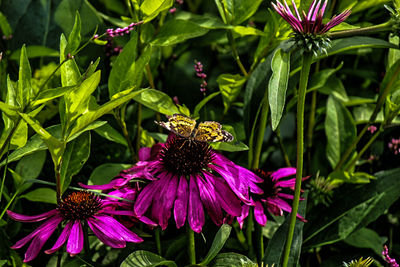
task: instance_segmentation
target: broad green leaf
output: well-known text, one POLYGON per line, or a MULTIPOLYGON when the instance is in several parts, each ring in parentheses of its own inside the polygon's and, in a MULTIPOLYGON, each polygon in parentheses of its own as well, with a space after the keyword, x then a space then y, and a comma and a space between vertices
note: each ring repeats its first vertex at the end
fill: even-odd
MULTIPOLYGON (((397 61, 400 59, 400 53, 399 49, 395 49, 391 48, 390 50, 389 48, 388 57, 387 70, 389 70, 392 65, 397 61)), ((389 37, 389 42, 397 46, 399 45, 399 36, 391 35, 389 37)))
MULTIPOLYGON (((75 134, 86 128, 89 125, 97 119, 124 103, 130 100, 137 95, 143 92, 145 89, 141 90, 133 91, 132 92, 133 88, 126 90, 115 95, 113 97, 110 101, 97 108, 93 110, 90 110, 78 117, 69 134, 67 135, 71 138, 75 134)), ((69 138, 66 139, 69 140, 69 138)))
MULTIPOLYGON (((81 75, 78 67, 75 61, 75 59, 69 59, 60 67, 61 75, 61 82, 63 87, 68 86, 73 86, 78 84, 81 75)), ((62 34, 61 33, 60 42, 60 63, 64 61, 65 60, 67 55, 65 53, 68 43, 64 35, 62 34)))
POLYGON ((367 228, 361 228, 360 230, 356 231, 347 237, 344 241, 346 243, 354 247, 361 248, 369 248, 373 250, 377 255, 381 255, 382 249, 383 246, 387 239, 386 237, 380 237, 374 230, 367 228))
POLYGON ((189 39, 201 36, 207 33, 208 29, 203 28, 192 22, 184 20, 178 20, 174 19, 168 21, 164 24, 155 38, 151 43, 152 45, 159 46, 167 46, 179 43, 189 39))
POLYGON ((84 81, 78 86, 73 90, 64 95, 67 122, 70 123, 80 115, 84 113, 88 110, 89 106, 89 100, 91 95, 96 89, 100 81, 101 75, 100 71, 97 71, 84 81))
POLYGON ((113 128, 110 124, 107 123, 99 127, 94 130, 96 133, 110 141, 118 143, 128 147, 127 141, 126 140, 117 130, 113 128))
POLYGON ((236 99, 240 92, 243 85, 246 81, 246 78, 238 74, 232 75, 234 74, 222 74, 218 76, 217 81, 219 88, 221 92, 224 106, 224 113, 225 115, 231 105, 236 99))
POLYGON ((172 99, 166 94, 158 90, 154 89, 143 89, 133 97, 133 101, 134 100, 151 109, 166 115, 172 115, 176 113, 180 113, 177 107, 174 103, 172 99))
POLYGON ((369 183, 371 179, 375 179, 375 177, 371 175, 364 172, 355 172, 355 173, 339 170, 333 172, 329 174, 327 180, 329 180, 330 184, 333 185, 338 185, 344 183, 356 183, 360 184, 365 183, 369 183))
MULTIPOLYGON (((289 225, 290 215, 287 215, 285 221, 278 229, 270 240, 269 240, 267 248, 266 248, 264 257, 261 261, 266 265, 271 266, 273 263, 276 266, 280 266, 281 261, 286 241, 286 237, 289 225)), ((297 220, 295 225, 294 234, 291 246, 288 264, 288 266, 298 266, 298 262, 299 260, 302 247, 303 237, 303 228, 305 223, 297 220)), ((299 202, 299 208, 298 213, 304 217, 306 213, 307 199, 308 192, 304 196, 306 200, 299 202)))
POLYGON ((0 28, 4 37, 5 35, 8 39, 9 36, 12 36, 12 30, 10 24, 9 24, 7 19, 1 11, 0 14, 0 28))
POLYGON ((140 56, 134 64, 132 64, 127 74, 126 80, 124 82, 124 86, 126 83, 130 86, 122 87, 126 89, 133 86, 133 87, 140 88, 142 83, 145 68, 146 66, 149 62, 151 58, 152 52, 152 48, 149 44, 144 50, 140 56))
POLYGON ((256 28, 248 26, 235 26, 232 28, 235 38, 237 34, 240 37, 250 35, 257 35, 262 36, 260 35, 265 35, 264 32, 263 32, 256 28))
POLYGON ((14 118, 18 115, 17 112, 20 109, 17 107, 15 107, 0 101, 0 109, 6 116, 10 118, 14 118))
POLYGON ((155 18, 159 13, 170 8, 173 5, 174 1, 172 0, 144 0, 140 6, 140 10, 143 14, 144 20, 144 22, 148 22, 155 18))
POLYGON ((212 15, 213 14, 208 14, 198 15, 193 13, 187 12, 182 10, 176 14, 176 19, 181 20, 187 20, 207 29, 233 29, 232 25, 227 25, 222 21, 218 18, 212 15))
POLYGON ((252 16, 257 10, 262 1, 263 0, 255 0, 251 1, 245 0, 226 0, 227 5, 226 3, 228 13, 230 14, 231 20, 231 24, 236 25, 240 24, 252 16))
POLYGON ((5 103, 4 103, 0 101, 0 110, 2 111, 2 115, 4 123, 4 128, 7 129, 11 129, 16 121, 16 117, 18 116, 14 108, 16 109, 23 110, 20 108, 18 108, 17 99, 17 93, 15 88, 13 85, 13 83, 10 78, 8 74, 7 76, 7 91, 5 99, 5 103))
POLYGON ((232 227, 226 224, 223 224, 218 231, 208 252, 204 259, 200 264, 201 265, 208 265, 212 259, 216 258, 215 257, 223 247, 225 243, 229 237, 232 227))
MULTIPOLYGON (((26 46, 26 50, 28 58, 47 57, 57 57, 59 56, 59 52, 56 50, 43 46, 36 46, 32 45, 34 46, 26 46)), ((10 55, 10 59, 15 60, 19 59, 21 54, 21 49, 20 49, 13 51, 14 52, 10 55)))
POLYGON ((81 21, 80 16, 78 11, 76 11, 75 17, 75 21, 74 25, 70 34, 69 34, 67 47, 65 49, 64 54, 70 54, 68 53, 74 54, 74 53, 79 47, 81 40, 81 21))
POLYGON ((135 31, 131 32, 131 37, 128 43, 124 47, 122 51, 118 56, 114 62, 112 67, 108 81, 108 85, 109 95, 111 97, 115 94, 124 90, 128 88, 129 86, 125 88, 122 87, 123 82, 128 80, 127 78, 127 74, 130 68, 135 61, 137 56, 137 51, 138 35, 135 31))
POLYGON ((193 114, 193 116, 191 117, 195 118, 199 117, 199 113, 200 111, 203 107, 205 105, 216 96, 220 94, 222 92, 218 91, 220 92, 215 92, 209 95, 202 100, 195 106, 193 114))
POLYGON ((381 5, 384 3, 390 2, 390 0, 377 0, 373 1, 365 0, 360 0, 351 8, 352 13, 356 13, 362 11, 366 9, 372 8, 375 6, 381 5))
POLYGON ((40 91, 36 98, 31 102, 31 106, 34 107, 40 104, 46 103, 48 101, 59 97, 64 95, 65 94, 70 92, 70 91, 75 89, 75 86, 67 86, 65 87, 61 87, 43 90, 44 91, 40 91))
POLYGON ((20 196, 20 198, 24 198, 30 201, 36 202, 40 202, 52 204, 57 204, 56 192, 54 189, 48 188, 37 188, 25 194, 20 196))
POLYGON ((400 59, 399 59, 389 68, 385 75, 380 87, 381 87, 380 94, 381 95, 384 93, 392 93, 398 91, 400 88, 400 59))
POLYGON ((323 70, 313 74, 310 78, 309 84, 307 90, 308 91, 310 91, 318 89, 324 86, 330 77, 343 67, 343 62, 340 63, 338 67, 334 69, 332 68, 323 69, 323 70))
POLYGON ((64 152, 64 144, 53 136, 42 127, 38 121, 37 121, 29 115, 27 114, 18 112, 18 113, 26 123, 28 123, 31 127, 41 138, 44 142, 48 148, 53 160, 54 165, 57 166, 60 164, 63 152, 64 152))
POLYGON ((25 45, 23 45, 21 51, 20 59, 19 74, 18 86, 17 93, 17 101, 19 105, 22 109, 26 107, 28 105, 31 94, 32 87, 31 86, 31 69, 27 55, 25 45))
POLYGON ((105 121, 95 121, 91 123, 90 124, 83 128, 79 131, 70 136, 67 140, 68 140, 68 142, 73 140, 80 136, 83 132, 94 130, 108 123, 105 121))
POLYGON ((85 132, 71 142, 67 143, 66 148, 63 155, 62 163, 60 173, 61 173, 60 178, 61 183, 62 187, 62 193, 66 190, 71 182, 73 176, 79 172, 89 157, 90 153, 90 149, 91 137, 90 132, 85 132))
POLYGON ((249 150, 249 147, 245 144, 242 142, 233 141, 228 143, 224 142, 212 143, 210 144, 213 149, 218 150, 232 152, 245 151, 249 150))
POLYGON ((128 164, 116 163, 106 163, 96 167, 91 174, 89 178, 88 183, 90 185, 96 184, 97 185, 101 185, 109 183, 113 178, 119 174, 122 170, 130 168, 132 165, 128 164))
POLYGON ((356 138, 356 130, 355 123, 349 111, 337 100, 334 97, 330 96, 327 102, 326 114, 325 123, 325 129, 327 140, 326 156, 333 169, 339 161, 342 155, 348 147, 352 141, 356 138))
POLYGON ((167 260, 158 255, 154 253, 142 250, 137 250, 129 255, 121 264, 120 267, 151 267, 160 266, 173 267, 177 267, 176 263, 173 261, 167 260))
POLYGON ((271 119, 272 129, 275 131, 278 126, 282 116, 285 105, 286 93, 288 85, 290 69, 290 53, 285 53, 282 49, 278 49, 274 54, 271 65, 272 71, 272 75, 269 81, 268 88, 268 92, 269 104, 271 112, 271 119))
POLYGON ((314 210, 310 210, 308 220, 313 222, 312 225, 305 225, 304 243, 305 249, 331 244, 342 240, 346 238, 354 232, 373 222, 387 210, 400 196, 400 190, 398 190, 400 183, 399 174, 400 176, 400 169, 394 169, 373 174, 378 178, 370 183, 359 187, 354 187, 354 185, 345 185, 336 190, 332 202, 336 208, 331 208, 314 210))
POLYGON ((258 265, 245 256, 237 253, 229 252, 231 253, 222 253, 217 255, 212 262, 210 266, 211 267, 257 267, 258 265))
MULTIPOLYGON (((346 103, 350 100, 347 94, 343 84, 342 81, 335 76, 332 76, 328 78, 328 79, 324 84, 323 86, 319 87, 317 87, 318 92, 323 93, 321 94, 331 95, 335 97, 336 99, 345 103, 346 103)), ((317 82, 314 85, 314 83, 311 85, 317 86, 317 84, 321 84, 317 82)))
POLYGON ((17 148, 23 147, 26 143, 28 138, 28 127, 26 122, 22 121, 20 121, 15 131, 12 136, 11 143, 11 145, 13 145, 17 146, 17 148))

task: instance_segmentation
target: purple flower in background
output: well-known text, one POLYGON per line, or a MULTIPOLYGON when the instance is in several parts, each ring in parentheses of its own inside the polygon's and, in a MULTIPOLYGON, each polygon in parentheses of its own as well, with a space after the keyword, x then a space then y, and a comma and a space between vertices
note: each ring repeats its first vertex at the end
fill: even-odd
POLYGON ((321 5, 321 0, 318 1, 314 0, 310 6, 307 15, 302 9, 301 14, 292 0, 295 15, 285 0, 284 1, 284 5, 278 1, 272 4, 277 13, 285 20, 289 23, 295 33, 295 41, 298 46, 303 49, 317 54, 317 52, 326 51, 326 48, 329 47, 330 39, 325 35, 329 30, 341 23, 350 15, 351 11, 347 10, 334 17, 328 22, 326 24, 322 22, 324 13, 327 5, 327 0, 321 5))
MULTIPOLYGON (((284 211, 291 212, 292 208, 286 201, 286 199, 293 199, 293 195, 281 192, 283 188, 287 188, 294 189, 295 183, 295 178, 287 179, 282 179, 290 176, 294 176, 296 173, 296 169, 291 167, 278 169, 276 172, 266 173, 259 169, 254 170, 256 175, 264 180, 260 186, 265 193, 261 195, 252 195, 255 203, 254 210, 254 216, 256 220, 261 226, 265 226, 267 221, 266 210, 267 210, 276 216, 282 216, 284 211)), ((249 205, 242 205, 242 212, 241 216, 237 218, 240 225, 242 227, 245 218, 248 216, 250 207, 249 205)), ((297 214, 297 218, 304 222, 307 222, 301 215, 297 214)), ((303 180, 307 179, 309 177, 304 177, 303 180)))
POLYGON ((205 80, 207 76, 203 71, 203 64, 199 61, 195 60, 195 64, 194 66, 196 74, 196 76, 202 79, 202 83, 200 85, 200 91, 203 93, 207 92, 206 91, 207 84, 206 80, 205 80))
POLYGON ((128 34, 137 26, 143 23, 143 21, 139 21, 141 22, 134 23, 134 22, 127 26, 123 28, 111 29, 111 28, 106 30, 106 34, 111 37, 120 36, 124 36, 122 35, 128 34))
POLYGON ((123 211, 118 212, 113 206, 115 203, 102 199, 90 192, 82 191, 78 192, 74 192, 67 196, 58 204, 57 208, 45 213, 34 216, 21 215, 8 210, 7 212, 10 218, 17 221, 24 222, 33 222, 46 221, 30 234, 14 244, 11 248, 16 249, 20 248, 29 242, 31 242, 25 254, 24 262, 28 262, 34 259, 42 248, 45 243, 61 223, 63 224, 63 230, 57 240, 53 247, 44 252, 48 254, 54 253, 66 242, 66 251, 72 256, 79 254, 83 250, 84 241, 83 224, 87 224, 96 236, 105 244, 114 248, 122 248, 126 246, 126 242, 134 242, 136 243, 144 241, 139 236, 129 230, 110 215, 124 215, 123 211))
POLYGON ((250 205, 253 203, 249 193, 261 194, 262 190, 255 185, 262 180, 249 170, 237 165, 220 154, 211 149, 208 143, 179 137, 171 134, 166 143, 157 144, 150 148, 142 148, 139 153, 140 160, 136 165, 120 174, 120 176, 129 179, 136 179, 140 177, 148 183, 139 193, 134 205, 134 211, 139 217, 145 215, 159 224, 162 229, 166 229, 172 208, 177 228, 182 227, 187 220, 190 227, 197 233, 201 232, 205 221, 204 207, 215 224, 219 226, 223 223, 226 215, 237 217, 241 215, 241 205, 242 201, 250 205))
POLYGON ((400 138, 398 139, 396 139, 392 138, 390 142, 388 144, 388 148, 396 155, 400 153, 400 138))
POLYGON ((389 266, 391 267, 399 267, 399 264, 396 262, 397 261, 389 256, 388 248, 385 244, 384 246, 384 251, 383 249, 382 254, 385 258, 384 260, 391 265, 389 266))

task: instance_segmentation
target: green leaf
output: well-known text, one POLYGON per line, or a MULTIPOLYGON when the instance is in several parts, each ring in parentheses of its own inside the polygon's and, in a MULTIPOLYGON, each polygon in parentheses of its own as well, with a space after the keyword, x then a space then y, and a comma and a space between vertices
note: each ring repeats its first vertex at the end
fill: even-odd
MULTIPOLYGON (((286 241, 286 237, 289 225, 290 215, 287 215, 285 221, 278 229, 274 234, 272 238, 269 240, 267 248, 266 248, 264 257, 262 260, 263 264, 269 266, 274 264, 279 267, 283 254, 284 248, 286 241)), ((288 266, 298 266, 298 262, 299 260, 302 247, 303 237, 303 228, 305 223, 300 221, 296 221, 293 238, 290 251, 288 266)), ((302 215, 306 214, 307 201, 306 200, 299 202, 299 207, 298 214, 302 215)), ((307 199, 308 192, 302 196, 307 199)))
POLYGON ((109 96, 111 97, 115 94, 124 90, 130 87, 127 83, 125 89, 122 85, 124 81, 128 81, 127 77, 126 77, 129 70, 135 61, 137 56, 137 49, 138 35, 135 31, 131 32, 131 37, 128 43, 124 47, 122 51, 118 56, 114 62, 112 67, 108 81, 109 96))
POLYGON ((147 0, 143 1, 140 7, 140 11, 142 12, 144 20, 144 22, 148 22, 155 18, 159 13, 170 8, 173 5, 174 1, 172 0, 147 0))
POLYGON ((193 116, 191 117, 195 118, 199 117, 199 113, 200 111, 204 106, 206 104, 216 96, 220 94, 222 92, 218 91, 220 92, 215 92, 209 95, 202 100, 195 106, 193 114, 193 116))
POLYGON ((65 104, 66 110, 66 117, 67 123, 71 123, 74 120, 80 115, 84 113, 88 110, 89 106, 89 100, 91 95, 96 89, 100 81, 101 75, 100 71, 97 71, 84 81, 78 86, 73 90, 64 95, 65 104))
POLYGON ((350 100, 347 94, 343 84, 342 81, 335 76, 330 76, 323 86, 319 87, 318 87, 322 82, 321 83, 316 81, 312 85, 316 87, 317 87, 318 92, 323 93, 321 94, 331 95, 335 97, 338 100, 346 103, 350 100))
POLYGON ((27 114, 18 112, 18 113, 26 123, 28 123, 31 127, 40 137, 44 142, 48 148, 53 160, 55 166, 58 166, 60 164, 62 155, 64 151, 64 144, 53 136, 42 127, 38 121, 37 121, 29 115, 27 114))
POLYGON ((122 170, 130 168, 132 165, 128 164, 116 163, 106 163, 96 167, 91 174, 89 178, 88 183, 90 185, 101 185, 109 183, 113 178, 119 174, 122 170))
POLYGON ((26 144, 28 136, 28 127, 25 121, 20 121, 19 124, 16 129, 12 136, 11 143, 11 145, 13 145, 17 146, 17 148, 23 147, 26 144))
POLYGON ((23 45, 21 51, 20 59, 19 76, 17 94, 17 101, 19 105, 22 109, 26 107, 28 105, 31 94, 32 87, 31 86, 31 69, 27 55, 25 45, 23 45))
POLYGON ((111 111, 117 107, 130 100, 137 95, 143 92, 145 89, 141 90, 133 91, 132 92, 133 88, 126 90, 115 95, 113 97, 110 101, 97 108, 93 110, 90 110, 78 117, 69 134, 67 140, 68 140, 76 134, 84 129, 93 122, 105 114, 111 111))
POLYGON ((347 237, 344 241, 346 243, 354 247, 361 248, 369 248, 373 250, 377 255, 381 255, 382 249, 383 246, 387 239, 386 237, 380 237, 374 230, 367 228, 361 228, 360 230, 356 231, 347 237))
MULTIPOLYGON (((399 49, 389 49, 388 56, 387 71, 396 61, 400 60, 400 53, 399 49)), ((397 46, 399 46, 399 36, 394 35, 390 35, 389 38, 389 42, 397 46)))
POLYGON ((349 111, 338 101, 334 97, 330 96, 327 102, 326 114, 325 123, 325 130, 327 138, 327 142, 326 155, 329 162, 333 169, 339 161, 341 156, 349 146, 356 137, 356 130, 355 123, 349 111))
POLYGON ((390 0, 378 0, 372 1, 362 0, 358 0, 355 5, 351 8, 352 13, 356 13, 362 11, 366 9, 369 9, 379 5, 381 5, 384 3, 390 2, 390 0))
POLYGON ((80 16, 78 11, 76 11, 75 17, 75 21, 74 25, 70 34, 69 34, 67 47, 65 49, 64 54, 66 55, 70 53, 70 54, 74 54, 74 53, 79 47, 81 40, 81 21, 80 16))
POLYGON ((172 115, 176 113, 179 113, 179 110, 170 97, 166 94, 158 90, 154 89, 143 89, 133 97, 133 101, 134 100, 151 109, 166 115, 172 115))
POLYGON ((344 183, 355 183, 353 184, 359 183, 357 184, 365 183, 369 183, 371 179, 375 179, 375 177, 371 175, 364 172, 355 172, 355 173, 339 170, 333 172, 329 174, 327 179, 328 179, 331 185, 336 185, 344 183))
POLYGON ((9 24, 7 19, 1 11, 0 14, 0 28, 3 34, 3 36, 9 37, 12 36, 12 30, 10 24, 9 24))
POLYGON ((219 88, 221 92, 224 105, 224 113, 225 115, 230 106, 236 99, 240 92, 243 85, 246 81, 246 78, 238 74, 232 75, 234 74, 222 74, 218 76, 217 81, 219 88))
POLYGON ((208 29, 203 28, 192 22, 184 20, 178 20, 174 19, 166 22, 162 27, 159 33, 151 43, 152 45, 159 46, 167 46, 179 43, 189 39, 201 36, 207 33, 208 29))
MULTIPOLYGON (((68 86, 73 86, 78 84, 81 75, 78 67, 75 61, 75 59, 69 59, 60 67, 61 75, 61 82, 63 87, 68 86)), ((62 34, 61 33, 60 42, 60 62, 62 62, 67 59, 66 58, 67 55, 65 53, 68 43, 64 35, 62 34)))
MULTIPOLYGON (((57 57, 59 56, 59 52, 56 50, 43 46, 36 46, 32 45, 34 46, 26 46, 26 50, 28 58, 47 57, 57 57)), ((12 60, 16 60, 20 58, 21 53, 21 49, 16 49, 18 50, 13 51, 9 58, 12 60)))
POLYGON ((245 256, 237 253, 231 253, 222 253, 216 256, 210 266, 213 267, 257 267, 258 265, 245 256))
POLYGON ((271 116, 272 130, 275 131, 278 126, 282 116, 285 104, 286 94, 288 84, 290 69, 290 53, 286 53, 281 49, 277 49, 274 54, 271 65, 272 71, 273 72, 268 85, 268 92, 269 104, 271 112, 271 116))
POLYGON ((151 252, 141 250, 137 250, 129 255, 121 264, 120 267, 153 267, 158 266, 177 267, 176 262, 167 260, 156 254, 151 252))
POLYGON ((204 259, 200 264, 201 265, 208 265, 212 259, 216 256, 223 247, 225 243, 229 237, 232 227, 226 224, 223 224, 218 231, 208 252, 204 259))
POLYGON ((0 101, 0 110, 6 114, 6 116, 10 118, 14 118, 18 115, 17 112, 19 110, 20 110, 19 108, 15 107, 0 101))
POLYGON ((304 243, 305 249, 331 244, 342 240, 346 238, 355 231, 360 229, 374 221, 386 211, 400 196, 400 190, 398 190, 400 183, 399 174, 400 176, 400 169, 394 169, 373 174, 378 178, 370 183, 359 187, 354 187, 354 185, 345 185, 336 190, 332 202, 336 208, 331 208, 314 210, 310 210, 308 220, 314 223, 305 226, 304 243))
POLYGON ((31 106, 34 107, 40 104, 46 103, 47 102, 51 100, 62 96, 67 93, 68 93, 76 87, 74 86, 68 86, 64 87, 61 87, 49 89, 44 90, 40 91, 36 98, 31 102, 31 106))
POLYGON ((307 89, 307 91, 310 91, 318 89, 324 86, 330 77, 335 73, 342 68, 343 64, 343 62, 340 63, 338 67, 334 69, 332 68, 328 68, 313 74, 310 79, 309 85, 307 89))
POLYGON ((30 201, 36 202, 40 202, 52 204, 57 204, 56 193, 57 192, 53 189, 49 188, 37 188, 25 194, 20 196, 20 198, 24 198, 30 201))
POLYGON ((231 24, 235 25, 240 24, 252 16, 257 10, 262 1, 263 0, 255 0, 251 1, 245 0, 226 0, 227 10, 231 19, 231 24))
POLYGON ((68 138, 68 141, 71 141, 75 139, 81 135, 83 133, 87 131, 94 130, 108 123, 105 121, 95 121, 91 123, 77 132, 72 135, 68 138))
POLYGON ((61 173, 60 178, 61 183, 62 187, 62 193, 66 190, 71 182, 73 176, 79 172, 89 157, 90 153, 90 149, 91 137, 90 132, 85 132, 75 139, 67 144, 65 151, 63 155, 62 163, 60 173, 61 173))
POLYGON ((391 66, 385 74, 384 78, 381 84, 380 88, 382 88, 379 93, 381 96, 384 92, 386 93, 387 92, 392 93, 398 91, 400 88, 400 60, 398 60, 391 66))
POLYGON ((128 145, 126 139, 115 129, 107 123, 99 127, 94 130, 96 133, 110 141, 118 143, 128 147, 128 145))
POLYGON ((251 35, 256 35, 260 36, 265 35, 264 32, 263 32, 256 28, 248 26, 234 26, 232 29, 233 32, 235 37, 239 36, 239 37, 251 35))

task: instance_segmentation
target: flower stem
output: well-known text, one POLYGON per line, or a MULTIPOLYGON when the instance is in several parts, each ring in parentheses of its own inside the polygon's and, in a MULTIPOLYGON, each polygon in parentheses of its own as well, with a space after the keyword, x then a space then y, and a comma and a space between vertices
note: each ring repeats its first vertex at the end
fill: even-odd
POLYGON ((381 24, 368 27, 346 30, 329 33, 329 37, 333 39, 347 37, 351 37, 357 35, 364 35, 375 34, 375 33, 391 31, 392 29, 393 22, 390 20, 386 22, 381 24))
POLYGON ((283 261, 283 267, 287 266, 289 258, 290 250, 293 238, 297 212, 298 211, 301 188, 302 177, 303 173, 303 165, 304 133, 304 114, 305 98, 306 92, 310 69, 312 62, 312 54, 307 52, 303 53, 303 61, 300 76, 299 88, 297 106, 297 166, 295 188, 291 214, 290 215, 290 219, 288 232, 284 250, 283 261))
POLYGON ((161 232, 160 227, 157 227, 155 230, 155 239, 157 250, 158 255, 162 256, 162 250, 161 245, 160 234, 161 232))
POLYGON ((188 245, 188 250, 189 260, 191 265, 195 265, 196 264, 195 247, 195 243, 194 232, 190 227, 188 224, 186 228, 186 233, 188 245))
POLYGON ((254 227, 254 220, 253 209, 251 206, 249 209, 249 214, 247 218, 246 233, 247 245, 249 249, 249 257, 250 259, 254 259, 255 257, 254 246, 253 248, 252 234, 254 227))
POLYGON ((248 74, 241 61, 237 50, 236 45, 232 32, 229 29, 227 32, 227 36, 232 49, 232 52, 235 60, 239 67, 241 71, 244 76, 248 76, 248 74))

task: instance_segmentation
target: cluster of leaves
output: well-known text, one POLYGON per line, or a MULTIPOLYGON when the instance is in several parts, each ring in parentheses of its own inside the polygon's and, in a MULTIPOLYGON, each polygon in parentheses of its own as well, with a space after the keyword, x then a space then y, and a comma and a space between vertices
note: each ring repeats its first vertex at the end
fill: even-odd
MULTIPOLYGON (((197 119, 220 121, 235 137, 235 142, 212 145, 242 165, 250 165, 257 159, 260 167, 268 171, 291 165, 296 161, 295 108, 301 60, 301 52, 288 49, 293 42, 290 28, 271 8, 269 1, 226 0, 214 1, 185 0, 182 5, 172 0, 153 0, 131 1, 105 0, 99 1, 73 0, 23 1, 0 1, 0 27, 3 38, 0 42, 0 109, 2 113, 0 144, 0 163, 2 178, 0 194, 0 265, 21 266, 21 254, 8 248, 14 241, 30 232, 28 226, 10 221, 4 214, 9 209, 22 213, 39 214, 57 202, 56 198, 79 183, 100 184, 108 183, 118 172, 136 162, 138 148, 166 140, 166 136, 152 121, 178 112, 197 119), (131 22, 143 22, 128 34, 113 39, 113 44, 124 47, 119 55, 106 55, 107 43, 106 28, 127 27, 131 22), (200 93, 200 81, 195 75, 194 60, 204 63, 208 85, 206 94, 200 93), (262 141, 261 151, 256 148, 257 139, 262 141)), ((400 110, 400 67, 399 38, 386 32, 370 36, 354 36, 333 40, 325 53, 315 57, 307 91, 306 121, 307 125, 305 174, 310 175, 307 201, 302 201, 300 213, 306 215, 308 223, 297 223, 289 265, 333 266, 375 253, 377 265, 383 243, 388 240, 393 243, 394 255, 400 255, 398 232, 400 185, 398 163, 400 158, 386 147, 390 139, 400 137, 400 133, 396 127, 400 110), (377 133, 371 134, 367 130, 372 124, 378 127, 377 133)), ((280 263, 289 220, 272 215, 266 227, 258 228, 248 224, 242 231, 235 222, 232 227, 225 225, 219 229, 209 224, 197 241, 197 253, 201 259, 199 265, 222 266, 257 266, 256 262, 271 265, 280 263), (260 231, 267 245, 263 256, 253 254, 258 246, 243 236, 246 231, 255 236, 260 231)), ((185 237, 182 232, 171 228, 161 234, 163 252, 158 255, 152 238, 156 232, 145 229, 135 229, 147 240, 119 251, 109 249, 96 240, 90 240, 95 255, 89 260, 97 264, 129 266, 182 266, 187 263, 185 237)), ((345 0, 329 3, 328 14, 352 7, 352 14, 347 23, 333 30, 353 29, 382 23, 389 16, 383 4, 390 4, 388 0, 370 1, 345 0)), ((42 266, 56 264, 57 256, 40 255, 33 263, 42 266)), ((83 260, 63 257, 63 263, 78 266, 84 264, 83 260)), ((294 1, 306 11, 311 1, 294 1)))

